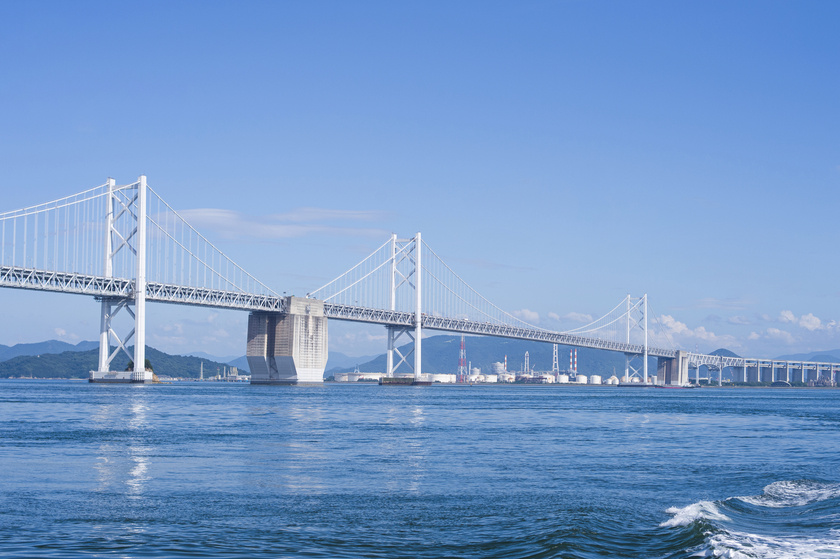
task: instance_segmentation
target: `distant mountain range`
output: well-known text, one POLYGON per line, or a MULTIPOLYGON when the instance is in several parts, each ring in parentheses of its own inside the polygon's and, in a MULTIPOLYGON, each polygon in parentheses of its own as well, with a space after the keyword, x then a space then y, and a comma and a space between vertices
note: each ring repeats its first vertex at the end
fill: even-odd
POLYGON ((75 345, 57 340, 51 340, 47 341, 34 343, 23 343, 12 346, 8 346, 0 344, 0 361, 5 361, 18 356, 31 356, 43 354, 56 354, 66 352, 72 352, 85 351, 93 349, 98 349, 100 343, 91 341, 82 341, 75 345))
POLYGON ((807 353, 803 353, 780 356, 776 358, 780 360, 799 361, 814 361, 828 363, 840 363, 840 349, 835 350, 821 351, 807 353))
MULTIPOLYGON (((54 340, 44 342, 20 344, 12 346, 0 345, 0 378, 17 376, 87 378, 89 371, 98 367, 98 342, 85 341, 74 344, 54 340)), ((503 338, 470 336, 465 339, 467 359, 472 367, 491 372, 493 362, 504 362, 506 356, 509 371, 523 370, 525 352, 529 352, 529 363, 532 370, 545 371, 552 369, 552 344, 503 338)), ((200 351, 186 356, 170 355, 149 347, 146 352, 156 371, 169 376, 198 377, 202 361, 206 376, 215 375, 226 367, 234 366, 244 373, 249 371, 246 357, 217 357, 200 351)), ((458 367, 460 344, 460 336, 438 335, 423 339, 423 371, 429 373, 456 373, 458 367)), ((626 364, 623 354, 601 350, 578 348, 578 369, 580 373, 608 377, 615 373, 620 377, 626 364)), ((364 372, 385 372, 385 354, 354 357, 338 352, 330 352, 325 376, 352 371, 357 367, 364 372)), ((803 360, 840 363, 840 349, 834 350, 778 356, 780 360, 803 360)), ((559 346, 559 368, 566 371, 569 367, 569 346, 559 346)), ((118 370, 126 367, 129 359, 118 356, 112 369, 118 370)), ((648 366, 650 375, 656 374, 657 359, 650 357, 648 366)), ((735 353, 725 349, 718 349, 711 354, 738 357, 735 353)), ((399 349, 405 355, 411 350, 411 344, 406 344, 399 349)))
MULTIPOLYGON (((525 352, 529 353, 529 367, 537 371, 551 371, 553 363, 553 349, 552 344, 504 338, 471 336, 464 339, 468 363, 474 368, 479 368, 484 372, 491 372, 493 362, 504 363, 506 356, 508 371, 519 371, 523 369, 525 352)), ((428 373, 457 373, 460 349, 460 336, 444 335, 423 338, 423 372, 428 373)), ((623 354, 601 350, 585 348, 578 348, 578 372, 589 375, 595 374, 608 377, 614 374, 622 376, 625 366, 625 358, 623 354)), ((386 355, 382 354, 365 362, 358 363, 359 370, 363 372, 384 372, 386 367, 386 355)), ((567 346, 558 346, 558 358, 560 371, 569 369, 569 352, 571 348, 567 346)), ((326 376, 341 372, 348 372, 354 370, 355 364, 328 368, 326 376)), ((648 366, 650 375, 656 374, 657 358, 649 358, 648 366)), ((411 344, 406 344, 400 348, 401 353, 406 354, 411 350, 411 344)))

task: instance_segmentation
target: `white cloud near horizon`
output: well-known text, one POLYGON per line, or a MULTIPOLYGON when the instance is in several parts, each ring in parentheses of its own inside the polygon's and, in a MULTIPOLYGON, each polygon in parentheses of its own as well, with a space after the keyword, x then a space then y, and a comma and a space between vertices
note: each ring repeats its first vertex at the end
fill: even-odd
POLYGON ((573 311, 567 313, 562 316, 555 312, 548 312, 547 316, 549 319, 561 322, 566 321, 587 324, 593 321, 592 315, 573 311))
POLYGON ((564 319, 585 324, 590 323, 593 321, 592 315, 584 313, 574 312, 574 311, 566 314, 561 318, 565 318, 564 319))
POLYGON ((540 316, 538 312, 532 311, 528 309, 521 309, 512 312, 513 315, 529 323, 535 324, 540 321, 540 316))
POLYGON ((790 333, 786 331, 776 328, 770 328, 767 329, 764 336, 772 340, 781 341, 788 344, 792 344, 796 342, 795 337, 790 333))
POLYGON ((784 323, 792 323, 796 322, 796 318, 792 311, 788 310, 781 311, 778 321, 784 323))
POLYGON ((804 328, 810 331, 814 331, 822 328, 822 321, 817 317, 811 313, 802 316, 799 321, 799 325, 804 328))
POLYGON ((741 345, 735 337, 727 334, 721 335, 716 334, 702 326, 692 329, 686 324, 677 320, 672 315, 661 315, 660 322, 670 336, 677 338, 684 343, 691 342, 702 342, 728 348, 738 347, 741 345))
POLYGON ((81 341, 81 337, 74 333, 69 333, 63 328, 54 328, 54 332, 59 339, 65 341, 69 340, 72 341, 81 341))
POLYGON ((822 320, 812 313, 805 314, 797 318, 795 314, 789 310, 783 310, 780 314, 778 321, 784 324, 795 324, 811 332, 819 330, 832 329, 836 323, 835 321, 830 321, 824 325, 822 320))

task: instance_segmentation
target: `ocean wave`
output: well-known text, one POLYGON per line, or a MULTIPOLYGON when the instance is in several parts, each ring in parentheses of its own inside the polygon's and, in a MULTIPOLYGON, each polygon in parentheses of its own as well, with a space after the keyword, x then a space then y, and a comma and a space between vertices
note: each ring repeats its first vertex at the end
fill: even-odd
POLYGON ((785 558, 840 558, 840 528, 836 527, 837 510, 831 503, 817 504, 840 498, 840 484, 806 480, 788 480, 775 482, 765 487, 761 496, 731 497, 721 501, 700 501, 682 508, 673 507, 666 510, 672 517, 659 525, 666 528, 687 527, 682 529, 701 530, 705 542, 697 547, 691 547, 692 556, 739 559, 756 558, 768 559, 785 558), (788 514, 784 508, 797 508, 788 514), (745 507, 737 502, 744 503, 756 508, 745 507), (775 509, 772 515, 767 508, 775 509))
POLYGON ((837 539, 796 537, 778 537, 766 536, 748 533, 722 531, 709 537, 709 545, 706 551, 706 556, 740 559, 754 558, 771 559, 783 558, 788 559, 816 559, 831 558, 836 559, 840 554, 840 543, 837 539))
POLYGON ((778 508, 803 506, 840 497, 840 484, 831 484, 808 480, 794 480, 792 481, 777 481, 765 487, 762 495, 735 497, 741 501, 756 506, 778 508))
POLYGON ((682 508, 674 507, 669 508, 666 512, 673 515, 671 519, 660 524, 660 527, 669 527, 686 526, 700 520, 709 520, 728 521, 729 519, 726 515, 722 514, 716 504, 710 501, 701 501, 682 508))

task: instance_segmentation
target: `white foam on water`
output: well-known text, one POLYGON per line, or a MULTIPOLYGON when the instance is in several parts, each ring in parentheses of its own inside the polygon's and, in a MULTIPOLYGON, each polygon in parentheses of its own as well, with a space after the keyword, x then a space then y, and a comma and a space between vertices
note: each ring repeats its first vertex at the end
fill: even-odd
POLYGON ((758 558, 765 559, 835 559, 840 558, 840 541, 833 539, 785 537, 773 537, 737 532, 720 532, 709 537, 709 556, 736 559, 758 558))
POLYGON ((687 506, 683 508, 671 507, 665 511, 674 516, 670 519, 660 524, 660 527, 670 527, 685 526, 701 519, 725 521, 731 520, 728 517, 721 513, 715 504, 709 501, 701 501, 687 506))
POLYGON ((830 484, 804 480, 797 481, 779 481, 766 486, 762 495, 754 496, 736 497, 742 501, 757 506, 777 508, 803 506, 809 504, 840 497, 840 484, 830 484))

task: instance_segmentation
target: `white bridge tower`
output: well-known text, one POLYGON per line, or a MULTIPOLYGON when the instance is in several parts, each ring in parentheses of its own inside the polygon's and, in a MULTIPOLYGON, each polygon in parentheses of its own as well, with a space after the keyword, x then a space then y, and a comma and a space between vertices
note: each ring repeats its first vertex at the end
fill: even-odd
POLYGON ((412 296, 414 309, 414 326, 387 326, 386 376, 393 377, 400 366, 404 363, 413 370, 415 379, 420 380, 422 373, 422 264, 421 260, 422 248, 421 233, 418 232, 415 237, 408 239, 398 239, 396 234, 392 234, 390 242, 389 261, 390 268, 389 281, 389 311, 396 311, 398 300, 405 300, 412 296), (414 342, 412 350, 403 356, 396 343, 404 335, 414 342), (409 359, 413 355, 413 366, 409 359), (395 354, 398 359, 395 364, 395 354))
POLYGON ((137 182, 130 185, 117 187, 114 180, 109 178, 106 183, 108 187, 107 198, 104 273, 105 280, 114 278, 115 262, 134 259, 134 277, 132 293, 126 297, 99 296, 101 302, 100 341, 98 370, 90 373, 90 382, 132 382, 141 383, 152 382, 153 373, 145 368, 146 251, 147 247, 147 185, 145 176, 140 176, 137 182), (133 318, 134 327, 121 338, 114 330, 112 321, 123 310, 133 318), (110 364, 121 351, 133 361, 133 371, 110 371, 110 364), (133 356, 127 349, 132 340, 134 344, 133 356))
POLYGON ((625 354, 625 380, 629 381, 632 377, 641 377, 643 383, 648 384, 648 314, 647 293, 639 298, 633 298, 628 294, 626 298, 626 344, 631 345, 631 338, 635 339, 641 337, 639 341, 640 351, 625 354))

